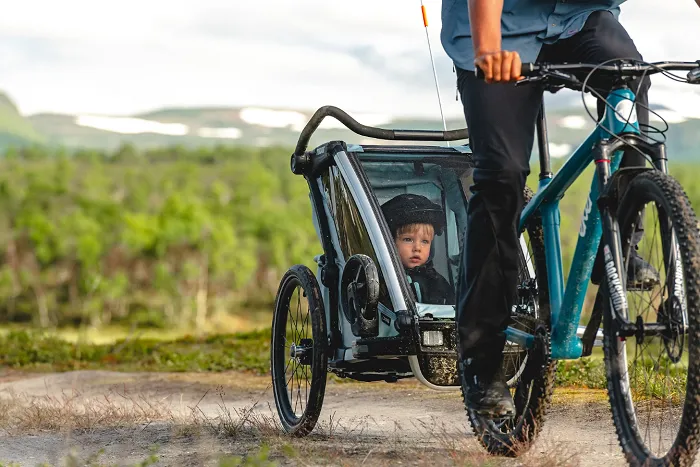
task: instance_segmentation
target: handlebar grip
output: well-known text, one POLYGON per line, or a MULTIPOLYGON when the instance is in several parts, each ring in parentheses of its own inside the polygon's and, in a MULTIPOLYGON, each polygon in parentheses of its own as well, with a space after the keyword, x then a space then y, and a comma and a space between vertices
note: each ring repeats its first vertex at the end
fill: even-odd
MULTIPOLYGON (((530 62, 522 63, 521 70, 521 75, 524 77, 529 77, 538 74, 540 70, 540 66, 534 63, 530 62)), ((483 70, 477 66, 475 69, 475 74, 476 78, 481 80, 485 79, 485 76, 483 70)))
POLYGON ((692 70, 687 73, 687 79, 689 83, 694 84, 700 84, 700 67, 699 67, 692 70))

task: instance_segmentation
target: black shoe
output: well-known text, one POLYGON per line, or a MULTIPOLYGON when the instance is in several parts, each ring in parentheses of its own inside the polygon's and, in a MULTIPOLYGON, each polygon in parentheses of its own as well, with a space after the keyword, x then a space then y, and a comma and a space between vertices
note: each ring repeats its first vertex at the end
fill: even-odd
POLYGON ((504 377, 499 365, 499 371, 483 371, 486 361, 476 366, 474 358, 469 358, 460 361, 460 377, 465 397, 465 401, 469 409, 473 410, 479 415, 493 419, 512 418, 515 414, 515 406, 509 390, 504 381, 504 377))
POLYGON ((658 271, 638 254, 636 249, 632 249, 629 260, 627 272, 627 290, 649 290, 660 283, 660 279, 658 271))

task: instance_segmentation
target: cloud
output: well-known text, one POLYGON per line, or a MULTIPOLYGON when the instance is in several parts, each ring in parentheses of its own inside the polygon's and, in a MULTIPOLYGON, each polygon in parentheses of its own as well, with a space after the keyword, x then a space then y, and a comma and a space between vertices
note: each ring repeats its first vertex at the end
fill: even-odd
MULTIPOLYGON (((438 108, 419 0, 356 0, 352 2, 331 2, 320 0, 235 0, 129 0, 96 2, 84 0, 25 0, 13 3, 8 14, 0 16, 0 87, 14 97, 22 113, 51 112, 98 114, 133 114, 164 106, 245 105, 311 110, 328 103, 355 112, 438 117, 438 108)), ((692 0, 668 2, 662 9, 655 0, 636 0, 624 3, 622 20, 647 60, 694 59, 700 55, 700 11, 692 0)), ((461 104, 456 100, 455 75, 439 41, 441 0, 425 0, 430 22, 430 37, 446 114, 461 116, 461 104)), ((667 81, 654 78, 654 89, 675 90, 667 81)))

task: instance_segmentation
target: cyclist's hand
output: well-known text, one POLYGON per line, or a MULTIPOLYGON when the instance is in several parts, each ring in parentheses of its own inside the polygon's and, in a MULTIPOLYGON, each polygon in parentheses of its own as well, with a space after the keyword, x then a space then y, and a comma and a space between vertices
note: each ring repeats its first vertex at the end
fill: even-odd
POLYGON ((484 76, 487 83, 491 83, 495 82, 499 83, 514 82, 521 79, 521 68, 522 64, 519 54, 513 51, 498 51, 500 52, 485 53, 477 56, 474 63, 484 72, 484 76))

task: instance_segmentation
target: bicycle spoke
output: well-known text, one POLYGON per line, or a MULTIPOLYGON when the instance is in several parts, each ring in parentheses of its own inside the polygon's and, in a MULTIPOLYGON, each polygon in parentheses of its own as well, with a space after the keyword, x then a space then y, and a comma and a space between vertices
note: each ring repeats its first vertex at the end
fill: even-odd
MULTIPOLYGON (((678 402, 675 387, 678 383, 667 349, 675 350, 678 344, 677 340, 660 333, 652 336, 647 336, 639 343, 634 335, 620 342, 620 352, 632 353, 632 358, 627 361, 627 370, 623 375, 629 382, 632 398, 633 408, 637 415, 640 435, 648 448, 660 454, 667 452, 674 440, 668 440, 668 433, 673 432, 674 426, 679 420, 675 413, 678 402), (628 347, 634 345, 634 352, 628 347)), ((666 219, 665 214, 655 203, 650 203, 637 212, 646 212, 646 216, 627 226, 625 231, 632 232, 641 219, 644 225, 644 235, 638 246, 640 256, 659 272, 659 283, 653 287, 628 290, 629 320, 634 323, 639 318, 645 323, 665 323, 670 327, 673 323, 672 300, 676 274, 676 252, 673 246, 674 226, 670 219, 666 219), (664 316, 664 310, 670 310, 664 316)), ((631 242, 627 242, 628 248, 624 256, 629 260, 632 247, 631 242)), ((682 360, 679 366, 683 366, 682 360)))

